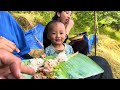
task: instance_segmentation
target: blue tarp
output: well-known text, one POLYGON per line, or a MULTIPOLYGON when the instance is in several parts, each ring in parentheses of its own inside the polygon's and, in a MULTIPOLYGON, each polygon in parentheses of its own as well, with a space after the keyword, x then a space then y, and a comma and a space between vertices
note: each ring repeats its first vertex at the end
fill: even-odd
POLYGON ((27 54, 30 50, 30 49, 26 42, 24 32, 18 23, 15 19, 9 12, 5 11, 0 11, 0 36, 2 36, 14 43, 15 43, 16 47, 20 50, 20 53, 18 53, 15 51, 12 53, 21 58, 22 55, 27 54))
MULTIPOLYGON (((89 50, 89 54, 91 50, 94 45, 95 39, 95 35, 91 35, 88 41, 89 50)), ((98 37, 96 35, 96 44, 98 41, 98 37)))
MULTIPOLYGON (((83 38, 87 43, 88 41, 88 52, 89 54, 91 50, 94 45, 95 39, 94 35, 95 36, 93 33, 90 37, 89 39, 86 34, 85 36, 84 34, 83 38)), ((96 44, 98 41, 98 37, 96 36, 96 44)))
POLYGON ((42 44, 43 44, 43 35, 44 29, 45 27, 41 24, 37 24, 36 26, 27 32, 25 34, 25 38, 26 36, 27 43, 32 51, 32 49, 43 49, 42 45, 40 45, 37 40, 36 40, 34 36, 36 36, 36 37, 41 43, 42 44))

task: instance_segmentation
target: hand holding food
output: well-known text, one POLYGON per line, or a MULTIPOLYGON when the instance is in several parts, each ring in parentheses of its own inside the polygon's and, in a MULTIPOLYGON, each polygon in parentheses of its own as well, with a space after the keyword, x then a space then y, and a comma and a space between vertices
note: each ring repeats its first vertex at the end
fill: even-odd
POLYGON ((22 64, 21 63, 21 59, 15 56, 11 53, 3 49, 0 49, 0 53, 3 53, 1 54, 0 55, 0 78, 3 79, 21 79, 25 77, 21 76, 21 72, 28 74, 33 74, 36 72, 31 68, 22 64))

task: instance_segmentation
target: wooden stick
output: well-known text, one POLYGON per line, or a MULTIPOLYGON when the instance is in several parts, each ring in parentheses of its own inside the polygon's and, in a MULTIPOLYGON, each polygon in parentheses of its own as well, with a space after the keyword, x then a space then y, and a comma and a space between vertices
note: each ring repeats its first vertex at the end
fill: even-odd
POLYGON ((96 25, 96 12, 94 10, 94 32, 95 44, 94 42, 95 46, 95 57, 96 55, 96 34, 97 30, 96 25))
POLYGON ((38 44, 42 46, 43 49, 44 46, 43 45, 38 39, 35 35, 33 35, 35 39, 38 43, 38 44))

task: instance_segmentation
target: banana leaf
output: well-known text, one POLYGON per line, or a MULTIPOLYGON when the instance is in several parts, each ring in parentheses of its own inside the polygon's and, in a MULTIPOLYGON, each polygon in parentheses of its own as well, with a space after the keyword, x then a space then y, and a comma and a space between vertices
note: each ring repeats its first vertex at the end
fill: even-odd
MULTIPOLYGON (((80 54, 75 55, 71 56, 73 55, 69 55, 68 58, 69 58, 68 61, 62 62, 60 63, 54 68, 52 73, 50 73, 58 78, 56 79, 82 79, 96 75, 97 75, 104 72, 104 70, 91 59, 85 55, 78 53, 80 54)), ((53 56, 47 56, 45 60, 56 58, 53 56)), ((29 64, 29 60, 26 60, 22 63, 26 64, 27 62, 27 66, 29 64)), ((29 79, 31 78, 30 75, 28 76, 24 74, 21 74, 24 76, 29 79)))

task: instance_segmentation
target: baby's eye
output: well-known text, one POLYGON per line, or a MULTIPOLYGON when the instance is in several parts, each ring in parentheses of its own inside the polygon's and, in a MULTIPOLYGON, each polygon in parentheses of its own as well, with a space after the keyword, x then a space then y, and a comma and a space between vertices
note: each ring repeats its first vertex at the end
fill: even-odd
POLYGON ((57 34, 53 32, 52 34, 57 34))
POLYGON ((65 33, 61 33, 59 34, 63 34, 65 33))

